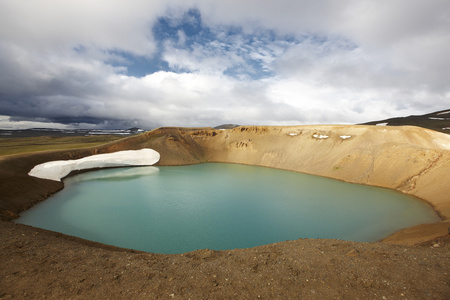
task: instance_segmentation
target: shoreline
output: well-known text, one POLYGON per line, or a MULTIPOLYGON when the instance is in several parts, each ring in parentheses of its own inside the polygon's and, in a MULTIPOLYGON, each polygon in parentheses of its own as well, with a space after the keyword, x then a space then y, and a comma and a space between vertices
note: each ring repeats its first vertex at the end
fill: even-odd
POLYGON ((0 255, 0 294, 2 298, 91 299, 164 299, 234 298, 293 299, 297 298, 308 299, 411 299, 448 299, 450 292, 447 273, 450 267, 450 237, 440 238, 421 245, 403 246, 380 243, 361 243, 333 240, 303 239, 281 242, 252 248, 218 251, 206 249, 180 254, 155 254, 109 246, 25 225, 0 221, 0 236, 2 240, 0 255))
MULTIPOLYGON (((429 223, 424 223, 400 229, 374 242, 385 242, 393 244, 403 244, 412 245, 426 242, 435 238, 441 237, 447 235, 447 226, 450 233, 450 220, 444 219, 436 208, 429 202, 416 196, 393 189, 381 186, 369 185, 370 186, 392 190, 396 191, 415 198, 429 205, 440 219, 440 221, 429 223), (430 235, 430 237, 420 237, 413 236, 410 240, 405 242, 401 241, 397 241, 397 236, 405 232, 418 231, 416 235, 420 235, 420 232, 427 231, 429 226, 435 228, 430 235)), ((63 185, 57 190, 53 190, 48 192, 45 197, 16 213, 9 218, 5 218, 4 214, 0 214, 0 220, 11 222, 15 224, 20 224, 13 221, 20 217, 20 213, 27 210, 43 201, 44 201, 64 189, 64 180, 77 174, 98 170, 104 169, 106 168, 95 168, 93 169, 87 169, 72 171, 66 176, 62 178, 60 182, 63 185)), ((282 169, 276 168, 274 169, 300 173, 308 175, 323 177, 348 183, 353 183, 348 181, 338 179, 331 177, 322 176, 294 171, 287 169, 282 169)), ((151 166, 186 166, 186 164, 162 165, 158 164, 158 163, 151 166)), ((87 240, 87 241, 118 248, 122 248, 117 246, 105 244, 98 242, 87 240)), ((222 162, 203 162, 195 164, 208 163, 224 163, 222 162)), ((35 227, 43 230, 54 231, 37 227, 35 227)), ((59 234, 66 235, 66 234, 58 232, 54 232, 59 234)), ((140 251, 133 249, 127 249, 133 251, 140 251)), ((106 167, 109 168, 121 168, 119 167, 106 167)), ((254 165, 246 164, 250 166, 256 166, 254 165)), ((82 239, 78 237, 73 238, 82 239)), ((32 227, 34 226, 26 225, 32 227)))
MULTIPOLYGON (((26 203, 19 205, 11 205, 13 210, 4 209, 4 203, 0 202, 0 217, 4 220, 13 220, 23 211, 44 200, 65 187, 63 182, 50 181, 28 176, 27 169, 31 169, 38 164, 54 160, 78 159, 92 155, 127 150, 135 150, 153 146, 157 152, 163 154, 161 159, 154 166, 173 165, 187 165, 207 162, 240 164, 260 166, 324 177, 346 182, 396 190, 425 202, 432 207, 441 220, 442 225, 438 232, 429 234, 431 239, 448 233, 442 228, 450 224, 450 198, 445 204, 447 209, 443 211, 441 203, 426 197, 421 197, 421 193, 402 188, 407 182, 395 186, 378 182, 369 182, 352 178, 340 177, 333 174, 296 168, 289 164, 276 165, 262 162, 260 158, 243 160, 240 156, 231 159, 229 153, 217 153, 217 146, 234 150, 241 156, 243 150, 247 150, 250 141, 249 136, 256 137, 269 131, 275 131, 275 136, 287 135, 290 142, 307 129, 315 129, 307 134, 314 137, 328 129, 326 134, 330 135, 329 129, 332 125, 282 126, 277 127, 261 126, 240 127, 230 130, 217 130, 206 128, 161 128, 136 136, 109 143, 101 146, 79 149, 41 152, 0 157, 0 165, 7 173, 9 168, 13 168, 12 175, 22 177, 24 186, 30 191, 19 200, 26 203), (228 144, 224 147, 218 143, 212 143, 211 140, 225 134, 225 140, 233 132, 238 132, 238 140, 242 140, 242 131, 247 140, 238 142, 236 149, 232 149, 234 142, 227 141, 228 144), (22 168, 16 168, 17 160, 23 164, 22 168), (38 191, 33 191, 32 185, 39 185, 38 191), (180 150, 184 150, 185 154, 180 157, 180 150), (155 143, 153 136, 156 136, 159 143, 155 143), (183 145, 186 149, 180 149, 179 144, 183 145), (4 162, 9 162, 9 166, 4 166, 4 162), (172 150, 174 143, 177 149, 172 150), (165 150, 169 150, 168 156, 165 150), (198 149, 192 150, 193 146, 198 149), (291 132, 296 132, 294 136, 291 132), (131 139, 131 143, 126 142, 131 139), (151 140, 150 145, 147 140, 151 140)), ((411 231, 406 227, 380 240, 395 243, 401 242, 401 231, 411 231)), ((335 126, 334 130, 343 128, 347 132, 354 127, 359 131, 363 128, 374 128, 367 126, 335 126)), ((422 233, 429 231, 428 227, 436 228, 435 223, 414 225, 414 227, 422 226, 422 233)), ((6 186, 0 186, 0 194, 5 191, 6 186)), ((353 137, 345 134, 345 142, 353 137)), ((73 171, 69 176, 84 171, 73 171)), ((258 157, 251 148, 251 155, 258 157)), ((420 174, 428 172, 429 167, 425 171, 421 170, 420 174)), ((450 151, 443 150, 450 157, 450 151)), ((408 180, 419 175, 409 176, 408 180)), ((416 128, 427 133, 428 130, 416 128)), ((382 130, 376 129, 385 133, 386 127, 382 130)), ((409 236, 407 244, 412 242, 409 236)), ((418 241, 423 241, 423 237, 419 237, 418 241)), ((391 128, 396 131, 402 128, 391 128)), ((270 139, 270 135, 262 139, 270 139)), ((263 150, 264 156, 268 153, 263 150)), ((450 167, 450 158, 447 163, 450 167)), ((262 148, 268 146, 264 143, 262 148)), ((334 167, 333 171, 339 168, 334 167)), ((443 154, 438 157, 442 158, 443 154)))
MULTIPOLYGON (((416 220, 409 220, 414 224, 407 226, 398 226, 395 228, 388 228, 389 231, 383 230, 384 234, 380 235, 379 233, 377 237, 370 236, 372 237, 368 238, 367 236, 361 236, 357 239, 353 238, 337 237, 328 237, 328 238, 311 236, 308 238, 317 239, 337 239, 350 241, 361 242, 379 242, 391 236, 404 229, 424 224, 434 224, 440 221, 438 215, 428 203, 422 200, 412 196, 388 189, 384 188, 377 188, 386 191, 384 192, 392 191, 394 195, 401 197, 401 195, 405 195, 405 197, 412 197, 407 201, 426 203, 426 207, 424 207, 424 212, 426 208, 426 210, 433 216, 431 220, 424 221, 421 223, 416 220)), ((106 168, 99 168, 82 170, 75 172, 71 173, 65 177, 63 182, 65 190, 67 187, 67 183, 66 179, 69 179, 70 177, 78 175, 80 173, 104 169, 112 170, 112 172, 121 172, 120 169, 122 167, 108 167, 106 168)), ((261 168, 265 168, 275 170, 279 170, 283 172, 294 174, 303 174, 298 172, 290 171, 283 170, 265 167, 258 167, 261 168)), ((342 182, 340 184, 347 184, 351 187, 350 185, 355 185, 344 181, 327 178, 339 184, 338 182, 342 182)), ((38 224, 37 227, 45 228, 49 230, 56 230, 63 233, 68 234, 65 232, 57 229, 53 229, 46 227, 41 227, 38 224)), ((225 164, 223 163, 206 162, 197 164, 198 165, 209 164, 225 164)), ((324 178, 324 177, 314 175, 304 174, 304 175, 309 177, 324 178)), ((303 238, 307 237, 304 235, 299 235, 296 237, 292 237, 289 239, 303 238)), ((114 243, 107 243, 110 245, 115 245, 119 247, 127 247, 123 245, 118 245, 114 243)), ((152 169, 165 166, 149 166, 148 168, 152 169)), ((13 222, 18 223, 23 223, 23 221, 20 221, 20 215, 18 222, 16 218, 13 222)), ((137 248, 142 251, 152 252, 152 250, 146 250, 142 248, 137 248)), ((78 237, 83 238, 83 235, 74 234, 78 237)), ((241 164, 236 164, 224 163, 230 165, 239 165, 241 164)), ((270 242, 274 243, 277 241, 282 241, 281 239, 270 242)), ((25 223, 32 226, 36 226, 31 223, 25 223)), ((341 209, 344 209, 344 206, 340 205, 341 209)), ((131 246, 130 249, 138 249, 131 246)), ((257 245, 264 245, 264 243, 261 243, 257 245)), ((94 173, 90 176, 96 176, 94 173)), ((227 249, 231 249, 234 247, 229 247, 227 249)), ((220 249, 212 248, 215 250, 219 250, 220 249)), ((366 191, 370 193, 370 189, 366 191)), ((359 220, 362 216, 358 216, 359 220)), ((388 198, 391 195, 386 195, 388 198)), ((358 205, 358 202, 353 204, 358 205)), ((120 215, 115 217, 120 218, 120 215)), ((202 247, 207 249, 207 246, 202 247)), ((160 253, 167 253, 165 252, 157 252, 160 253)), ((206 184, 204 181, 202 185, 206 184)), ((169 167, 175 167, 174 165, 169 167)), ((268 181, 266 184, 270 184, 268 181)), ((339 210, 336 212, 339 213, 339 210)), ((352 228, 349 228, 350 231, 352 228)), ((338 209, 338 207, 335 208, 338 209)), ((101 211, 98 212, 101 213, 101 211)), ((306 226, 306 224, 303 225, 306 226)), ((375 224, 372 225, 375 226, 375 224)))

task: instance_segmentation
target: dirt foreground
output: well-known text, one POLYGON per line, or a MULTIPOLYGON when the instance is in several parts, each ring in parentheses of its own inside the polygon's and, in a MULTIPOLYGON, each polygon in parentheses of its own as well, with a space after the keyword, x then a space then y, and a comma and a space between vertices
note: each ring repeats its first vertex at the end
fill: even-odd
POLYGON ((87 149, 46 152, 0 158, 0 250, 0 299, 226 299, 230 298, 297 299, 450 299, 450 238, 447 234, 450 214, 450 186, 448 176, 450 169, 450 139, 447 135, 416 127, 330 126, 252 127, 247 126, 228 130, 165 128, 87 149), (63 188, 63 183, 30 177, 26 174, 35 165, 49 160, 74 159, 94 154, 151 147, 162 155, 159 165, 176 165, 206 162, 232 162, 274 167, 329 177, 356 183, 388 187, 417 196, 431 204, 444 220, 440 223, 421 225, 400 231, 382 243, 360 243, 343 241, 301 239, 252 248, 222 251, 202 250, 176 255, 151 254, 109 246, 11 222, 19 213, 63 188))
POLYGON ((399 246, 380 243, 360 243, 330 240, 307 240, 303 239, 246 249, 222 251, 201 250, 179 255, 164 255, 138 252, 110 247, 10 222, 0 222, 0 233, 2 240, 0 255, 0 298, 5 299, 449 299, 450 242, 448 237, 420 246, 399 246))

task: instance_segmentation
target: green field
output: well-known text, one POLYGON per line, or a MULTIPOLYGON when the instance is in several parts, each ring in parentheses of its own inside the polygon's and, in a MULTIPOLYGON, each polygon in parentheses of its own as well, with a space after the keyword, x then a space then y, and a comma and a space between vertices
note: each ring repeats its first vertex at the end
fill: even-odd
POLYGON ((51 137, 46 136, 19 138, 0 138, 0 156, 19 154, 52 150, 60 150, 90 147, 107 143, 108 142, 123 138, 123 136, 111 135, 103 135, 99 136, 85 136, 51 137))

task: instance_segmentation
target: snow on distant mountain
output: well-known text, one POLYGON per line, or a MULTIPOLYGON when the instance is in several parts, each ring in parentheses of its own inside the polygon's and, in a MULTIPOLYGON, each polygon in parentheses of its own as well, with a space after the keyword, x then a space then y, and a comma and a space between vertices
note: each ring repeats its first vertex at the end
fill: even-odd
POLYGON ((22 130, 10 130, 0 129, 0 137, 27 137, 50 136, 80 136, 103 135, 121 135, 125 136, 138 134, 144 132, 144 130, 139 128, 134 127, 126 130, 122 129, 109 130, 87 129, 64 129, 42 128, 34 128, 22 130))
POLYGON ((391 118, 383 120, 367 122, 360 125, 367 125, 390 126, 400 126, 409 125, 422 127, 445 133, 450 134, 450 110, 445 110, 422 115, 413 115, 405 117, 399 117, 391 118))

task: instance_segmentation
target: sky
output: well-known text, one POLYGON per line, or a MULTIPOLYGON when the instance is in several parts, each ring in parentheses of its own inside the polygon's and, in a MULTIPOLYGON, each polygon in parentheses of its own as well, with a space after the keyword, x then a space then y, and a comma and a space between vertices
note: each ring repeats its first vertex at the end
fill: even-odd
POLYGON ((36 127, 105 129, 138 127, 148 129, 164 126, 215 126, 223 124, 263 125, 352 124, 394 117, 428 113, 450 108, 450 1, 443 0, 189 0, 0 0, 0 129, 19 129, 36 127))

